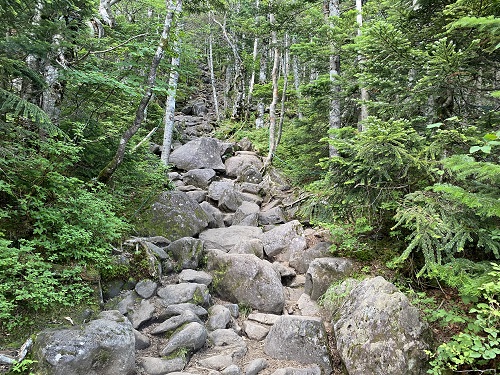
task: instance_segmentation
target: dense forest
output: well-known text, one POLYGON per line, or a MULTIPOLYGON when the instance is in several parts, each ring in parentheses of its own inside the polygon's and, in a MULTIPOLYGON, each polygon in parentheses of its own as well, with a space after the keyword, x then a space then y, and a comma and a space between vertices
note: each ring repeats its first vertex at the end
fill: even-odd
POLYGON ((302 193, 301 221, 330 229, 334 254, 355 258, 369 265, 388 267, 431 322, 452 328, 454 335, 436 345, 429 374, 457 371, 480 373, 500 365, 500 226, 500 2, 493 0, 324 0, 3 0, 0 12, 0 333, 7 335, 29 327, 31 315, 90 301, 93 281, 129 271, 112 261, 113 248, 129 235, 140 235, 139 217, 160 191, 172 188, 168 180, 168 155, 177 135, 173 122, 174 111, 202 93, 211 96, 218 125, 214 137, 236 140, 248 137, 265 157, 265 168, 279 168, 302 193), (433 288, 449 290, 456 303, 445 305, 425 293, 433 288), (161 158, 150 151, 150 141, 163 146, 161 158))

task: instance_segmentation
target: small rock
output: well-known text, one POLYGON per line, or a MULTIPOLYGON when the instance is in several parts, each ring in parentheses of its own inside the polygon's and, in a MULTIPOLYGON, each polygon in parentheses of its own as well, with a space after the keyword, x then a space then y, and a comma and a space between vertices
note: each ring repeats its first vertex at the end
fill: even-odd
POLYGON ((199 317, 190 310, 186 310, 181 314, 170 318, 160 324, 151 331, 151 334, 156 335, 172 331, 178 328, 184 324, 194 322, 202 323, 199 317))
POLYGON ((157 295, 163 300, 166 305, 185 303, 193 303, 199 305, 208 305, 210 295, 207 286, 203 284, 191 283, 182 283, 180 284, 173 284, 162 287, 157 290, 157 295))
POLYGON ((259 341, 263 340, 267 335, 269 332, 269 328, 254 322, 248 320, 243 322, 243 329, 248 338, 252 340, 259 341))
POLYGON ((233 364, 231 355, 215 355, 217 356, 213 356, 203 359, 199 360, 200 365, 207 368, 215 370, 220 371, 224 369, 233 364))
POLYGON ((129 314, 129 318, 132 322, 133 328, 138 329, 145 323, 149 321, 153 316, 155 310, 155 306, 148 300, 143 299, 138 307, 133 312, 131 316, 129 314))
POLYGON ((195 283, 207 285, 207 286, 211 284, 212 280, 212 276, 206 272, 202 271, 198 271, 191 269, 184 269, 179 275, 179 282, 182 283, 195 283))
POLYGON ((245 375, 255 375, 257 374, 268 366, 268 365, 267 361, 263 358, 258 358, 253 360, 246 366, 245 371, 245 375))
POLYGON ((135 349, 138 350, 142 350, 148 348, 150 345, 150 340, 147 336, 140 332, 135 329, 134 328, 135 344, 135 349))
POLYGON ((140 357, 139 361, 141 368, 149 375, 161 375, 183 370, 186 364, 185 359, 178 357, 171 359, 165 359, 153 357, 140 357))
POLYGON ((203 325, 196 322, 192 322, 184 326, 183 329, 173 334, 170 338, 166 346, 161 352, 161 356, 167 356, 172 353, 180 349, 185 350, 187 349, 191 353, 196 351, 203 347, 207 338, 207 331, 203 325))
POLYGON ((155 282, 151 280, 141 280, 136 284, 135 289, 136 293, 141 297, 145 299, 152 297, 155 293, 157 289, 158 284, 155 282))
POLYGON ((209 310, 209 318, 206 324, 207 330, 212 331, 218 329, 225 329, 231 321, 231 314, 228 308, 224 306, 220 305, 215 305, 211 307, 210 306, 209 310))
POLYGON ((233 364, 224 369, 222 372, 223 375, 241 375, 241 371, 239 367, 237 365, 233 364))

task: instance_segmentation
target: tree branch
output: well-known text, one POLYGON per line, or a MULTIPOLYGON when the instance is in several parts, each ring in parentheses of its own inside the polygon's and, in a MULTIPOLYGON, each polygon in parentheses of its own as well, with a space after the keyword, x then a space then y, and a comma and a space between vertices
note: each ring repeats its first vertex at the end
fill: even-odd
POLYGON ((132 40, 136 39, 140 37, 148 35, 146 34, 148 33, 143 33, 138 35, 137 35, 130 38, 116 46, 108 48, 109 49, 98 51, 90 51, 89 54, 95 54, 106 53, 114 50, 124 45, 132 40))

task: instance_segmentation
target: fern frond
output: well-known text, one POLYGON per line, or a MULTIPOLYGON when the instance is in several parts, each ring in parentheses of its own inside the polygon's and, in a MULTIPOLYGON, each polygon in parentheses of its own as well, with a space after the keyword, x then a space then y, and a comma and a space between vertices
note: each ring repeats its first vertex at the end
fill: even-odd
POLYGON ((62 135, 64 134, 61 129, 54 125, 47 114, 38 106, 22 98, 15 94, 0 88, 0 113, 7 113, 17 117, 23 117, 31 120, 51 135, 62 135))

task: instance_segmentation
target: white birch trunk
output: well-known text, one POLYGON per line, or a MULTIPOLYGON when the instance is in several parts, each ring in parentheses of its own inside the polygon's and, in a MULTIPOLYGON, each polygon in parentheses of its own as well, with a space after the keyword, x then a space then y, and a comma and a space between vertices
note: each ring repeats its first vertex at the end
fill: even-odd
MULTIPOLYGON (((274 61, 271 75, 272 79, 272 86, 273 90, 272 101, 270 105, 269 114, 270 121, 269 130, 269 150, 268 155, 265 161, 265 168, 267 168, 272 162, 273 157, 276 149, 276 107, 278 100, 278 80, 279 56, 279 51, 276 31, 272 29, 271 34, 271 39, 273 46, 274 61)), ((275 20, 275 16, 272 12, 269 16, 271 27, 274 25, 275 20)))
MULTIPOLYGON (((299 120, 303 120, 303 114, 301 110, 300 103, 301 99, 300 86, 300 77, 299 66, 298 57, 295 55, 293 55, 292 59, 293 81, 297 99, 297 113, 299 120)), ((295 44, 296 42, 296 36, 292 37, 292 43, 295 44)))
POLYGON ((213 100, 215 113, 216 115, 216 121, 219 122, 220 120, 219 106, 218 103, 217 88, 214 70, 213 57, 213 41, 212 32, 210 31, 209 39, 208 58, 208 64, 210 75, 210 79, 212 90, 213 100))
MULTIPOLYGON (((263 45, 262 48, 259 73, 259 84, 264 85, 267 79, 267 47, 263 45)), ((259 98, 257 106, 257 116, 255 122, 256 128, 264 128, 264 121, 265 107, 263 99, 259 98)))
POLYGON ((99 7, 98 6, 99 15, 100 15, 103 22, 111 28, 115 27, 115 21, 113 13, 112 15, 111 4, 111 0, 100 0, 99 7))
MULTIPOLYGON (((369 95, 367 90, 363 85, 360 89, 360 112, 358 122, 358 131, 366 131, 366 126, 364 122, 368 116, 368 111, 366 103, 369 99, 369 95)), ((357 19, 357 23, 358 27, 357 34, 359 37, 361 34, 361 28, 363 23, 362 12, 362 0, 356 0, 357 19)), ((358 55, 358 62, 360 69, 362 69, 363 61, 363 57, 360 55, 358 55)))
POLYGON ((276 141, 276 147, 278 146, 281 140, 282 131, 284 122, 285 114, 285 105, 287 98, 287 94, 286 96, 288 85, 289 65, 289 37, 286 32, 284 39, 284 47, 282 67, 283 69, 283 88, 281 100, 280 116, 278 129, 278 133, 276 141))

